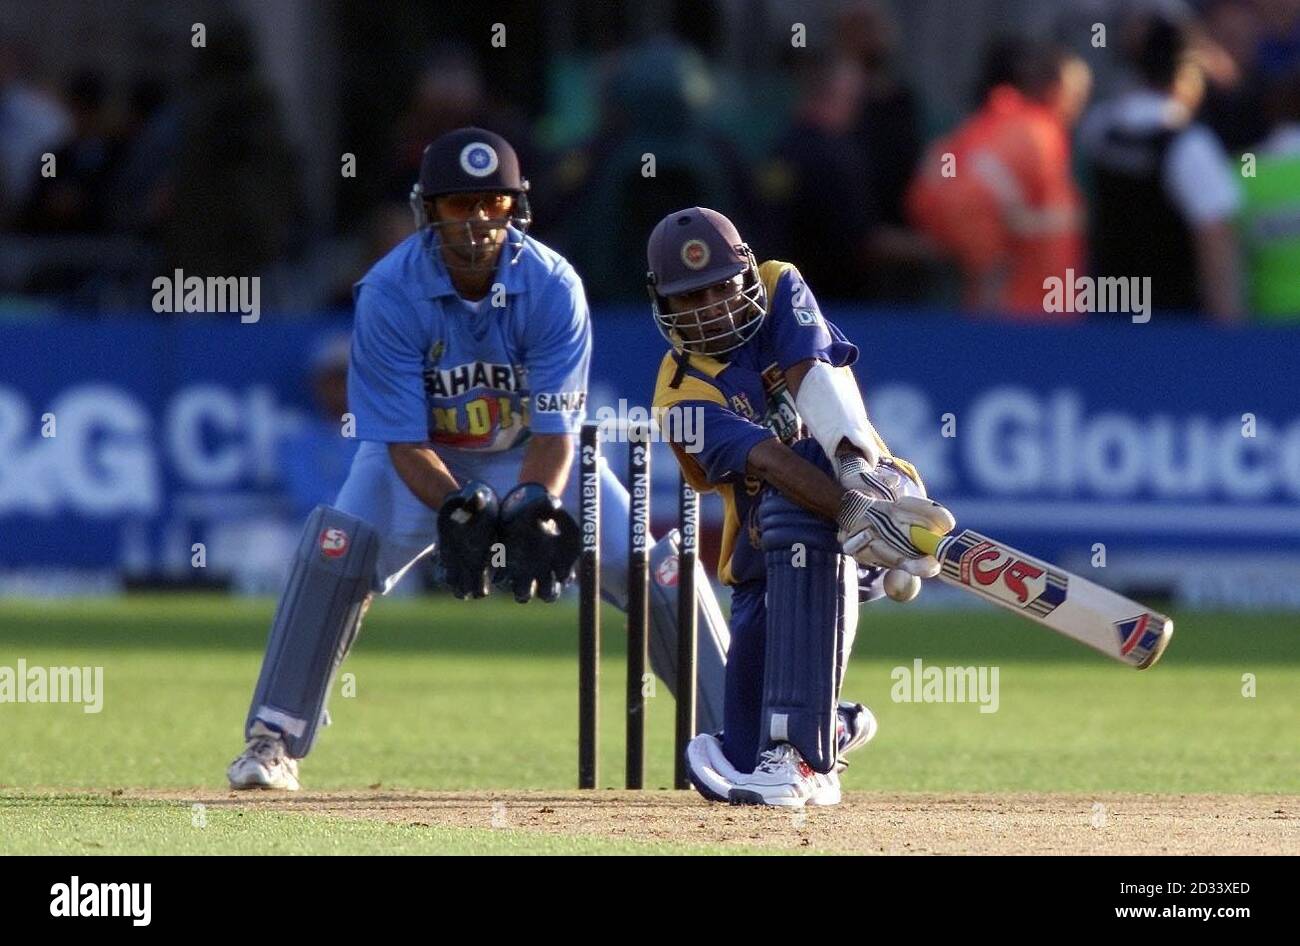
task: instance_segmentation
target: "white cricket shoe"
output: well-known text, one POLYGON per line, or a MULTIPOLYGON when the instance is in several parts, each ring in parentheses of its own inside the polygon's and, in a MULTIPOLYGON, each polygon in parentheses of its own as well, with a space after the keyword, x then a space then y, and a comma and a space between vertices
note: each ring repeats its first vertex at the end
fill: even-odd
POLYGON ((819 788, 805 803, 810 806, 831 806, 839 804, 842 799, 838 768, 827 774, 814 773, 819 781, 819 788))
MULTIPOLYGON (((747 777, 732 766, 725 755, 721 742, 721 734, 698 734, 688 745, 686 752, 688 774, 693 786, 707 800, 724 802, 729 800, 731 790, 747 777)), ((841 701, 837 708, 837 760, 834 772, 829 776, 821 776, 826 782, 810 804, 834 804, 840 800, 838 775, 846 769, 848 764, 843 757, 845 753, 859 748, 872 740, 878 731, 878 722, 871 712, 864 704, 841 701)))
POLYGON ((298 761, 288 756, 283 740, 277 732, 266 727, 259 721, 255 721, 250 731, 250 737, 243 753, 230 764, 227 774, 231 788, 236 790, 261 789, 299 791, 298 761))
POLYGON ((786 807, 802 807, 807 804, 820 805, 835 805, 841 800, 839 780, 834 773, 824 774, 814 771, 794 746, 788 743, 781 743, 763 752, 753 773, 741 775, 728 794, 728 801, 733 804, 768 805, 786 807))
POLYGON ((687 770, 691 783, 701 795, 711 801, 726 802, 730 792, 742 775, 727 760, 718 735, 703 733, 692 739, 686 749, 687 770))
POLYGON ((837 706, 837 759, 835 769, 836 774, 842 773, 849 764, 844 758, 846 753, 861 747, 872 740, 878 732, 878 722, 869 709, 862 704, 842 701, 837 706))

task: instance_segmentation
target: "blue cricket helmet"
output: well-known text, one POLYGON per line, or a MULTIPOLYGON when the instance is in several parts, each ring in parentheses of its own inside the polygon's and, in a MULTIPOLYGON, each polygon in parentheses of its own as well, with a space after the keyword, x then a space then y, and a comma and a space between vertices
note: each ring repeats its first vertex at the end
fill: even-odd
POLYGON ((692 354, 720 355, 742 346, 759 331, 767 311, 766 294, 753 253, 728 217, 709 208, 693 207, 669 214, 654 227, 647 245, 647 281, 654 317, 661 334, 676 348, 692 354), (725 298, 673 313, 667 298, 692 292, 735 280, 735 291, 725 298))
POLYGON ((453 239, 453 245, 468 251, 471 261, 466 269, 477 270, 495 265, 496 253, 481 254, 479 241, 474 239, 474 228, 494 224, 498 227, 513 226, 518 233, 514 248, 514 261, 523 249, 523 237, 532 221, 528 198, 529 182, 522 176, 517 153, 506 139, 492 131, 475 127, 465 127, 446 133, 427 146, 423 152, 418 182, 412 188, 409 200, 418 229, 433 227, 443 244, 453 239), (484 224, 432 220, 426 203, 442 195, 477 192, 508 193, 515 197, 511 211, 506 217, 491 219, 484 224))

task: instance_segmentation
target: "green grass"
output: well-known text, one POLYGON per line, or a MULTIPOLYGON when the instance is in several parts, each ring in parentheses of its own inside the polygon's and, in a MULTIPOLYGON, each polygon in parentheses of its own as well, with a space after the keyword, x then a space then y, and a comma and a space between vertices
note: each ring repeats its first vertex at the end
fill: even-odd
MULTIPOLYGON (((606 839, 598 836, 555 834, 486 828, 457 828, 419 823, 400 825, 325 816, 310 816, 207 807, 198 823, 190 805, 160 802, 110 802, 101 797, 72 795, 16 796, 0 793, 0 853, 7 855, 66 855, 81 854, 148 855, 160 853, 183 855, 382 855, 445 855, 700 854, 719 853, 719 847, 606 839)), ((723 847, 722 853, 742 853, 741 849, 723 847)))
MULTIPOLYGON (((864 609, 845 694, 871 704, 882 724, 878 740, 852 762, 845 789, 952 791, 1300 792, 1300 638, 1293 615, 1176 614, 1176 636, 1161 663, 1149 672, 1132 672, 1016 617, 983 610, 957 613, 911 609, 883 602, 864 609), (1000 704, 997 713, 981 714, 976 704, 891 703, 891 670, 920 657, 928 665, 987 665, 1000 669, 1000 704), (1242 696, 1243 674, 1255 674, 1256 697, 1242 696)), ((86 715, 78 705, 1 703, 0 851, 63 850, 78 836, 122 852, 150 837, 169 850, 241 851, 241 830, 323 850, 503 850, 514 843, 559 851, 563 838, 524 838, 512 831, 431 830, 417 839, 401 826, 372 824, 284 815, 222 812, 229 822, 195 840, 186 811, 170 806, 106 807, 66 794, 74 788, 222 788, 225 765, 240 749, 242 722, 257 673, 274 602, 163 596, 56 603, 0 602, 0 664, 103 666, 103 712, 86 715), (56 801, 31 794, 38 789, 61 789, 56 801)), ((355 675, 355 697, 332 696, 333 726, 324 731, 302 771, 308 788, 570 789, 576 778, 576 622, 573 604, 519 606, 501 599, 467 603, 442 598, 377 603, 343 672, 355 675)), ((606 608, 600 782, 614 788, 621 776, 623 661, 620 615, 606 608)), ((672 699, 663 691, 650 702, 647 785, 666 788, 671 777, 672 699)))

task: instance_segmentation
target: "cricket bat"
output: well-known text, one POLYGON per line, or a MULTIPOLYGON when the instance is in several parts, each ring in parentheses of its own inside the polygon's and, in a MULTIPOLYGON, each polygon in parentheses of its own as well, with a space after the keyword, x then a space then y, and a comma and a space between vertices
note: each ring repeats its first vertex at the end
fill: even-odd
POLYGON ((1173 632, 1173 621, 1097 584, 1057 568, 998 541, 966 529, 943 536, 913 525, 910 534, 914 545, 937 558, 942 569, 938 577, 946 583, 967 590, 999 606, 1018 613, 1121 662, 1141 670, 1151 667, 1165 651, 1173 632))

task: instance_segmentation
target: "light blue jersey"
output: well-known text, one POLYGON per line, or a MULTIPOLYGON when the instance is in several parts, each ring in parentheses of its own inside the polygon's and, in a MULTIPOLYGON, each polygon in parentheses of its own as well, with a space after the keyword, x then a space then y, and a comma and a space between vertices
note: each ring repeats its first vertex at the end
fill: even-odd
POLYGON ((520 446, 531 433, 575 433, 584 418, 591 340, 589 314, 580 279, 565 259, 529 236, 516 260, 509 244, 503 250, 492 289, 482 303, 467 303, 458 296, 427 229, 407 238, 376 264, 354 288, 356 308, 347 395, 358 439, 394 443, 430 442, 435 447, 496 453, 520 446))
MULTIPOLYGON (((412 494, 388 458, 387 443, 429 443, 458 483, 483 480, 502 497, 516 485, 528 434, 575 434, 584 419, 592 331, 584 291, 575 271, 561 256, 529 237, 515 261, 513 245, 517 232, 503 249, 493 288, 481 303, 469 303, 458 296, 428 229, 410 236, 379 261, 354 288, 356 307, 348 380, 348 402, 361 443, 334 507, 366 521, 382 535, 375 586, 386 592, 395 585, 415 561, 435 548, 437 515, 412 494)), ((627 494, 611 475, 604 510, 611 536, 627 534, 627 494)), ((570 476, 563 500, 570 510, 576 509, 576 479, 570 476)), ((625 560, 611 544, 608 562, 625 560)))

